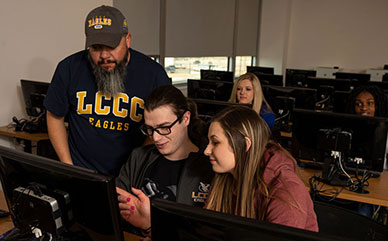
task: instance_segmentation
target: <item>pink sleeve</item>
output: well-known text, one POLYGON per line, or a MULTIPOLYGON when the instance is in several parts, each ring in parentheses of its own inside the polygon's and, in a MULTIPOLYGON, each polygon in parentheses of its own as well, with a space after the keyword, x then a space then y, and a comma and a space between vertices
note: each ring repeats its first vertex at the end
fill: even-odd
POLYGON ((318 227, 312 201, 306 188, 296 175, 296 174, 291 171, 286 171, 286 173, 282 173, 283 178, 278 179, 279 181, 271 187, 271 195, 275 197, 275 198, 271 200, 268 206, 266 214, 266 221, 283 225, 314 231, 318 231, 318 227))

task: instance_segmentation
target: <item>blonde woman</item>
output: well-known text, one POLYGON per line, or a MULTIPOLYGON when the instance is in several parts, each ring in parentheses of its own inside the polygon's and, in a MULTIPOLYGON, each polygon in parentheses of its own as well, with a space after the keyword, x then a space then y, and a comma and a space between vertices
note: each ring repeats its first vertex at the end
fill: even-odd
POLYGON ((313 231, 318 231, 318 225, 311 198, 304 184, 296 174, 297 167, 295 161, 289 153, 278 145, 269 141, 270 132, 268 127, 253 109, 243 106, 226 108, 212 119, 208 135, 209 143, 204 152, 209 157, 212 168, 216 175, 212 182, 210 191, 205 208, 226 213, 313 231))
POLYGON ((263 118, 272 131, 274 123, 275 117, 270 106, 266 100, 263 94, 260 82, 258 78, 255 74, 251 73, 247 73, 240 76, 235 83, 230 97, 229 102, 234 103, 251 104, 253 109, 263 118))

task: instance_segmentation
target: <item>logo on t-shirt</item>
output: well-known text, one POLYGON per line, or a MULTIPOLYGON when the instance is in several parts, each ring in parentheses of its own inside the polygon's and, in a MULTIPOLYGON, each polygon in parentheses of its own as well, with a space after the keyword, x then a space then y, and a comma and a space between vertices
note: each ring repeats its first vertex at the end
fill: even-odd
POLYGON ((210 184, 205 184, 207 183, 200 182, 199 186, 198 187, 198 192, 192 192, 192 197, 194 202, 202 202, 204 203, 208 195, 209 190, 210 186, 210 184))

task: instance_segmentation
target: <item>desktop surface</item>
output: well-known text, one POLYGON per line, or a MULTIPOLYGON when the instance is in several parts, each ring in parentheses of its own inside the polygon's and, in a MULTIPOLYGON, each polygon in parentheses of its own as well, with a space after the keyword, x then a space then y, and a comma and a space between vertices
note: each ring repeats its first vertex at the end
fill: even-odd
MULTIPOLYGON (((338 191, 342 190, 341 191, 336 198, 370 204, 383 206, 388 207, 388 171, 383 171, 379 177, 373 178, 368 179, 369 185, 366 189, 370 192, 369 193, 363 194, 358 193, 350 191, 339 186, 333 186, 325 184, 321 189, 330 189, 338 191)), ((304 183, 307 188, 310 189, 309 178, 315 175, 321 175, 322 171, 321 170, 307 169, 299 169, 299 175, 301 179, 304 183)), ((332 196, 329 194, 321 193, 320 195, 332 196)))

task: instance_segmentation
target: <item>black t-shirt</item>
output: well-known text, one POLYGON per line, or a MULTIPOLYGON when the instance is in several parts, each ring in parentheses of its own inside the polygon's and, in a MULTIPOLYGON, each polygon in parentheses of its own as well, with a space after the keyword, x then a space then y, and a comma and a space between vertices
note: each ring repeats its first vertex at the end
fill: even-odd
POLYGON ((130 58, 127 68, 125 83, 125 90, 114 98, 103 95, 98 91, 95 78, 88 61, 88 54, 86 50, 73 54, 59 63, 53 77, 44 102, 45 108, 56 116, 67 116, 69 123, 69 135, 68 139, 70 152, 72 160, 75 165, 95 170, 101 173, 117 176, 121 167, 126 161, 132 150, 144 143, 144 138, 139 129, 143 122, 144 106, 144 101, 154 88, 162 85, 171 84, 171 82, 162 66, 143 54, 130 48, 130 58))
POLYGON ((178 183, 181 172, 186 159, 176 161, 172 161, 165 158, 161 156, 149 167, 146 173, 142 184, 141 189, 150 199, 156 198, 165 199, 172 201, 176 201, 176 196, 178 183))

